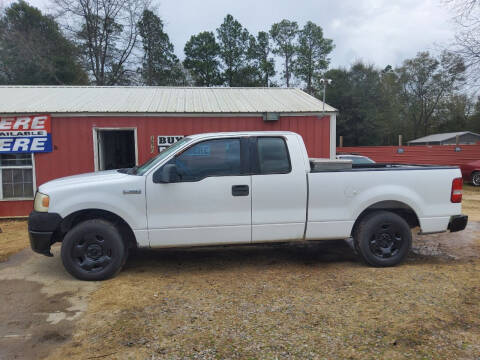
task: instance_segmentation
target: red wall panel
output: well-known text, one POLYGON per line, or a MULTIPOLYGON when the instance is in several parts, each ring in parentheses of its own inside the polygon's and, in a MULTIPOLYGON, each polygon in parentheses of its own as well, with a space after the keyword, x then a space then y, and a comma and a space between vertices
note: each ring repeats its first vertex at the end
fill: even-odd
POLYGON ((337 153, 350 153, 367 156, 377 162, 386 163, 426 164, 443 165, 459 165, 468 163, 472 161, 480 159, 480 143, 473 145, 460 145, 460 151, 455 151, 456 145, 430 145, 408 146, 402 147, 404 153, 398 153, 399 146, 382 146, 360 147, 337 147, 337 153))
POLYGON ((29 214, 33 209, 33 201, 27 200, 22 200, 18 201, 4 201, 0 202, 0 217, 10 217, 25 216, 29 214))
MULTIPOLYGON (((49 153, 41 153, 35 154, 36 179, 37 186, 55 178, 94 171, 93 128, 111 128, 132 127, 137 128, 138 153, 139 164, 158 154, 156 143, 158 135, 189 135, 198 133, 230 131, 291 131, 296 132, 303 136, 310 157, 329 157, 330 142, 329 138, 330 134, 329 117, 303 116, 280 117, 278 121, 265 122, 261 117, 133 117, 126 116, 117 117, 90 117, 52 117, 52 131, 53 151, 49 153), (150 137, 154 135, 155 151, 151 153, 150 137)), ((0 202, 0 216, 13 216, 14 211, 9 202, 0 202)), ((33 202, 29 201, 29 208, 22 213, 27 216, 33 202)))

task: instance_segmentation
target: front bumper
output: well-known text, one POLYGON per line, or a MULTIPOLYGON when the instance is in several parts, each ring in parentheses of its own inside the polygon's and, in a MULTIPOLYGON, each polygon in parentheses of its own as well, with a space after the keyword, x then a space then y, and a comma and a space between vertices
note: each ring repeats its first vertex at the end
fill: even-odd
POLYGON ((28 229, 31 247, 33 251, 48 256, 53 256, 50 251, 51 245, 55 242, 54 235, 60 225, 62 218, 59 214, 55 213, 41 212, 32 211, 29 216, 28 223, 28 229))
POLYGON ((468 216, 466 215, 456 215, 451 217, 448 227, 448 230, 450 230, 450 232, 455 232, 464 230, 466 228, 468 221, 468 216))

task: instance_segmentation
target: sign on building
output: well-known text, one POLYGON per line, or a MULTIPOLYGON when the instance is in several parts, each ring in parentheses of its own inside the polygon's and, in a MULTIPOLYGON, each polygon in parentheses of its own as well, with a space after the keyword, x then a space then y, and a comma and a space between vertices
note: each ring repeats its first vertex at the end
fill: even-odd
POLYGON ((51 125, 51 119, 49 115, 38 115, 34 116, 6 117, 0 117, 0 153, 25 153, 48 152, 52 152, 51 125))
POLYGON ((184 138, 184 135, 159 135, 157 145, 158 143, 158 148, 159 152, 160 152, 164 150, 178 141, 184 138))

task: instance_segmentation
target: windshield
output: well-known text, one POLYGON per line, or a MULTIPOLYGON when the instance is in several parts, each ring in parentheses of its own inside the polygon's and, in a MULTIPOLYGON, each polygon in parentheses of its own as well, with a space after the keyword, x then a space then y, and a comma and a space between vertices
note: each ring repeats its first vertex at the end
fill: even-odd
POLYGON ((142 165, 138 167, 133 168, 129 173, 137 175, 143 175, 156 165, 156 164, 164 159, 174 152, 183 145, 191 140, 191 138, 186 137, 167 148, 161 152, 156 156, 150 159, 142 165))

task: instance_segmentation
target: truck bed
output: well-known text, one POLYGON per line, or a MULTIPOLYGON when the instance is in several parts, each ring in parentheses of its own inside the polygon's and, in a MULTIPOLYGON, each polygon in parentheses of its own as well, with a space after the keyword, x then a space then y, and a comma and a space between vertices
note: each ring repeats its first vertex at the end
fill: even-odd
POLYGON ((461 204, 451 202, 452 179, 460 177, 459 167, 451 166, 420 165, 404 164, 385 164, 378 163, 353 165, 350 169, 337 170, 312 170, 308 175, 309 192, 308 205, 308 218, 307 239, 314 239, 327 234, 331 238, 341 238, 349 235, 355 221, 365 209, 371 207, 385 209, 399 208, 411 210, 417 215, 422 232, 446 231, 451 214, 461 214, 461 204))

